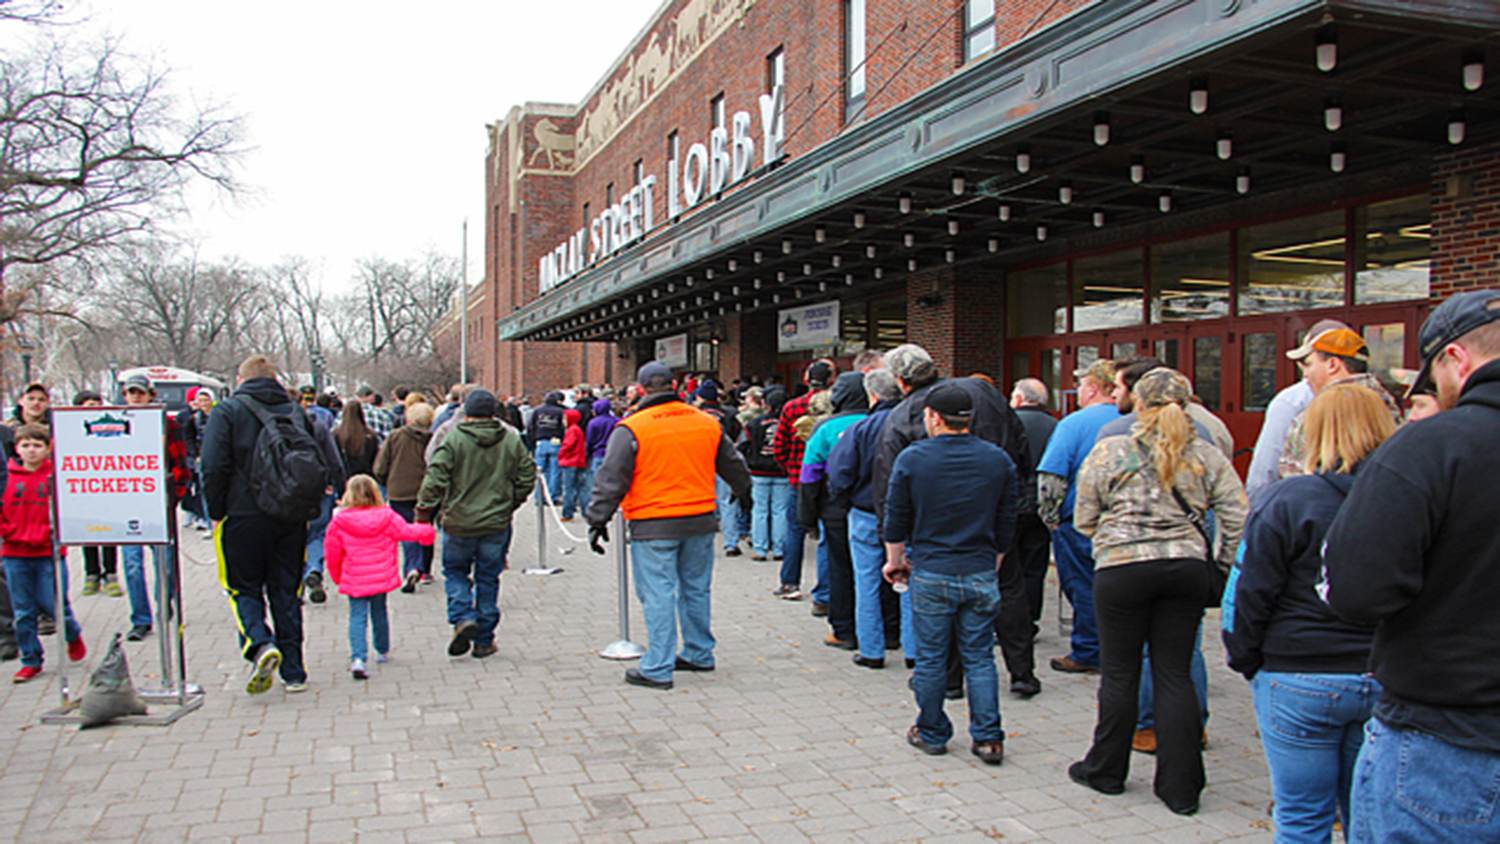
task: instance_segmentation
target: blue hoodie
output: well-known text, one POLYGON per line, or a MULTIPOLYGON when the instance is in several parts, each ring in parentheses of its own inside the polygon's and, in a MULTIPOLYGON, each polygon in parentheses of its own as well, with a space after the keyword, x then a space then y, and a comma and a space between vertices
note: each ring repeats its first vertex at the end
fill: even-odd
POLYGON ((610 435, 619 420, 612 412, 612 403, 607 399, 598 399, 592 405, 593 416, 585 428, 587 457, 590 461, 605 454, 610 435))

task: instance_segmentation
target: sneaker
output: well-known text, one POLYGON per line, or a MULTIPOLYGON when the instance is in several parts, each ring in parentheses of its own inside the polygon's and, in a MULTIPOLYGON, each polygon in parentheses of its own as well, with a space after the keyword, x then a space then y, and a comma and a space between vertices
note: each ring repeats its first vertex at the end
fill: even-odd
POLYGON ((433 583, 434 579, 433 575, 429 573, 422 575, 421 582, 424 585, 433 583))
POLYGON ((943 755, 947 753, 946 745, 930 745, 923 741, 920 737, 919 731, 917 726, 913 724, 909 729, 906 735, 906 740, 908 744, 926 754, 934 756, 939 755, 943 755))
POLYGON ((284 689, 286 693, 291 694, 303 693, 309 690, 308 684, 305 679, 300 681, 284 681, 284 689))
POLYGON ((782 585, 773 591, 773 595, 789 601, 795 601, 802 599, 802 594, 797 588, 792 586, 782 585))
POLYGON ((387 662, 389 658, 388 653, 377 653, 375 659, 375 663, 382 664, 387 662))
POLYGON ((362 681, 367 680, 369 676, 365 664, 363 660, 356 659, 351 662, 350 669, 351 674, 354 680, 362 681))
POLYGON ((473 658, 480 659, 486 658, 498 652, 498 645, 491 643, 486 645, 474 644, 470 654, 473 658))
POLYGON ((104 577, 102 584, 102 590, 104 594, 110 597, 123 597, 124 591, 117 581, 110 577, 104 577))
POLYGON ((473 638, 477 635, 479 628, 475 621, 470 620, 462 622, 454 627, 454 633, 447 650, 448 656, 460 656, 469 652, 473 638))
POLYGON ((274 644, 266 644, 261 647, 254 662, 254 670, 246 686, 247 693, 253 695, 264 693, 272 686, 273 677, 282 662, 282 654, 274 644))
POLYGON ((87 655, 87 648, 85 643, 81 636, 67 643, 67 655, 69 660, 75 662, 83 660, 87 655))
POLYGON ((134 625, 126 635, 127 641, 141 641, 151 634, 153 628, 148 625, 134 625))
POLYGON ((101 579, 99 575, 87 575, 83 586, 80 593, 83 596, 94 596, 99 594, 101 579))
POLYGON ((41 672, 41 668, 32 666, 22 666, 13 677, 13 684, 20 684, 25 683, 38 676, 41 672))
POLYGON ((323 579, 321 573, 315 571, 308 574, 305 579, 304 584, 310 601, 315 604, 321 604, 325 602, 327 597, 326 592, 323 586, 323 579))
POLYGON ((990 765, 1000 765, 1003 761, 1003 742, 999 740, 978 741, 971 744, 971 752, 984 763, 990 765))
POLYGON ((416 590, 417 584, 421 578, 420 572, 416 570, 412 570, 406 574, 400 592, 407 594, 413 594, 416 590))

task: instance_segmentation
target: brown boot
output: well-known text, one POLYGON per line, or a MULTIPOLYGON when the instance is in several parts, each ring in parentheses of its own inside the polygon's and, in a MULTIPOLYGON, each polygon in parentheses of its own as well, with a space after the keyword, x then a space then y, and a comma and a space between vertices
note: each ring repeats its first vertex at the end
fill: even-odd
POLYGON ((1132 745, 1132 750, 1146 754, 1155 754, 1157 749, 1157 741, 1154 729, 1150 728, 1135 730, 1132 745))

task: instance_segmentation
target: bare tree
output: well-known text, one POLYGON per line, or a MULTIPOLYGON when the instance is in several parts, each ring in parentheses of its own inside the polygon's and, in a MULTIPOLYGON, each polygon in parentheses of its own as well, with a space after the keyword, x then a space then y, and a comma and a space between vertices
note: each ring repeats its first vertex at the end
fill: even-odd
POLYGON ((461 269, 458 259, 432 250, 416 259, 397 261, 376 257, 360 261, 353 291, 342 298, 337 310, 338 318, 333 332, 346 358, 343 363, 347 371, 373 383, 389 386, 398 382, 437 383, 428 370, 445 373, 449 367, 439 362, 432 332, 447 310, 461 282, 461 269))

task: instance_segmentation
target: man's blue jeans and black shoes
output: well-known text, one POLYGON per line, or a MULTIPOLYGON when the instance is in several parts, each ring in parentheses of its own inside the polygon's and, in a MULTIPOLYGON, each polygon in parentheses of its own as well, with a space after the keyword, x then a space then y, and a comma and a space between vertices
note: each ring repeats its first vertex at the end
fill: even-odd
MULTIPOLYGON (((141 641, 153 631, 153 620, 150 596, 145 573, 145 546, 122 546, 120 552, 131 610, 130 615, 131 628, 125 637, 130 641, 141 641)), ((170 570, 170 560, 163 557, 163 547, 150 545, 153 563, 161 562, 155 570, 167 579, 169 596, 175 594, 172 590, 172 576, 170 570)))
POLYGON ((1066 657, 1050 660, 1054 670, 1070 673, 1097 672, 1100 664, 1100 648, 1093 598, 1094 563, 1091 540, 1077 531, 1071 521, 1064 521, 1052 534, 1053 548, 1060 584, 1073 609, 1073 625, 1071 637, 1071 651, 1066 657))
POLYGON ((713 547, 714 534, 710 533, 679 539, 631 540, 630 553, 637 596, 641 602, 647 633, 647 651, 636 668, 627 671, 626 682, 651 688, 672 689, 674 670, 695 671, 713 671, 715 641, 711 631, 711 586, 714 560, 713 547), (677 633, 680 625, 683 642, 681 652, 677 651, 677 633))
POLYGON ((955 729, 944 710, 949 643, 955 643, 964 669, 970 717, 970 734, 975 755, 988 764, 1000 764, 1003 754, 1003 734, 998 698, 998 673, 994 659, 994 625, 1000 602, 997 573, 992 571, 963 575, 952 575, 914 570, 909 577, 916 645, 916 664, 911 683, 919 710, 917 722, 908 732, 908 742, 929 755, 944 754, 955 729))
POLYGON ((455 630, 447 651, 450 656, 460 656, 471 651, 474 658, 483 658, 496 653, 495 634, 500 618, 498 605, 501 575, 505 569, 513 529, 509 528, 495 533, 478 536, 459 537, 443 532, 443 570, 448 620, 455 630))

